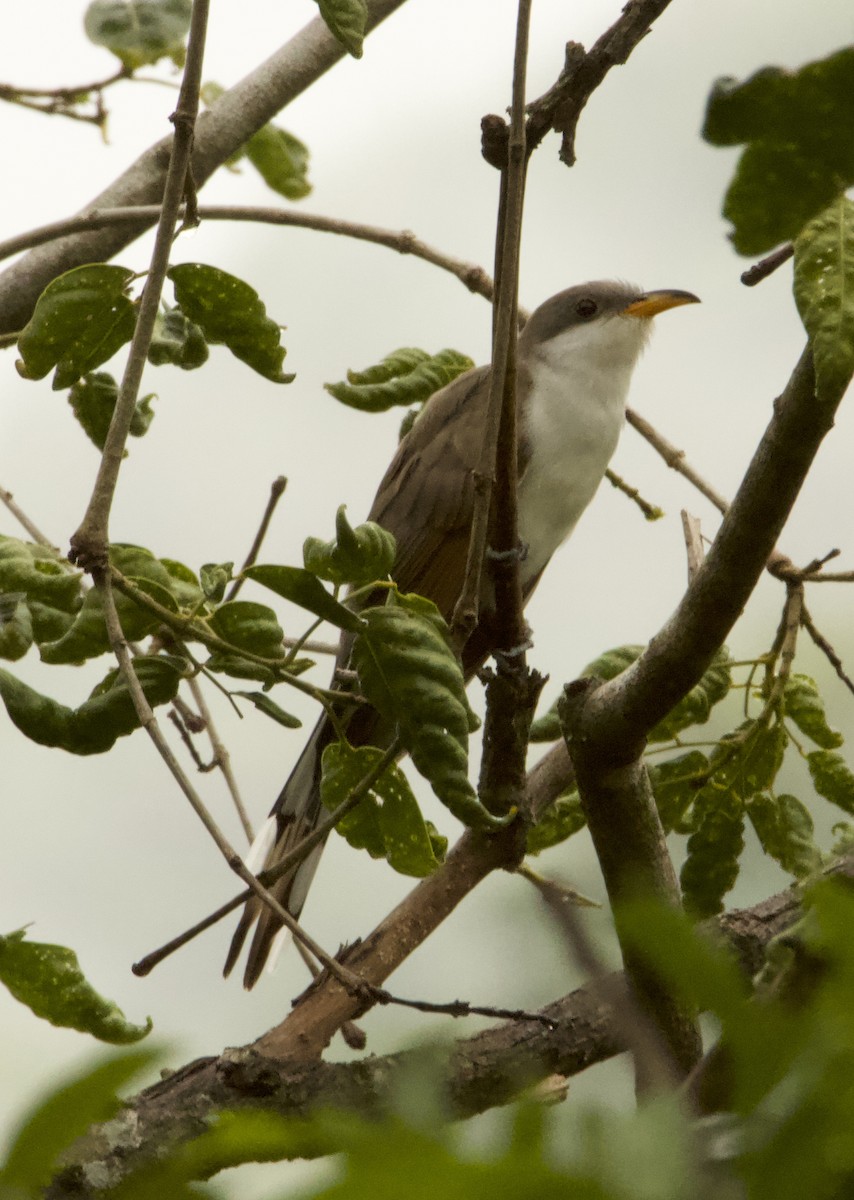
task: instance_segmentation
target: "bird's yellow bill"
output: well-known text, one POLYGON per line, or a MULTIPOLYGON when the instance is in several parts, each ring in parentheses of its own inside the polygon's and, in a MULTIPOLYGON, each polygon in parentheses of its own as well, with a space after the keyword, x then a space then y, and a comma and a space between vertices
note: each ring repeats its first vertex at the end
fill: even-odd
POLYGON ((666 289, 646 293, 631 303, 623 310, 622 315, 644 318, 650 318, 664 311, 682 305, 700 302, 698 297, 690 292, 679 290, 666 289))

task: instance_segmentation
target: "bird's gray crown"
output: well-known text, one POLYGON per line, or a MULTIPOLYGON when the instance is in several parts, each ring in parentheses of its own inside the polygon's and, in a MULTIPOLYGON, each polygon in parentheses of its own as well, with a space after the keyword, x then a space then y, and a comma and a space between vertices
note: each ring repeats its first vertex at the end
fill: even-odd
POLYGON ((627 306, 644 295, 643 289, 626 281, 591 281, 574 286, 551 297, 536 309, 524 327, 520 337, 520 344, 540 344, 553 338, 571 327, 584 325, 603 316, 614 316, 625 310, 627 306))

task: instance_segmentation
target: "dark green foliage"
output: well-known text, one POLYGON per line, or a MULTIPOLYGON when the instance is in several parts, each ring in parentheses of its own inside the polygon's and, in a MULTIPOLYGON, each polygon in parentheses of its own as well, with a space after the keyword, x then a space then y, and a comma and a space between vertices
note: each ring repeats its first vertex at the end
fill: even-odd
MULTIPOLYGON (((99 450, 103 450, 118 396, 118 385, 110 374, 103 372, 94 372, 86 375, 70 388, 68 401, 79 423, 90 440, 99 450)), ((148 431, 154 415, 151 405, 154 395, 147 395, 136 403, 129 430, 130 436, 141 437, 148 431)))
POLYGON ((746 145, 725 199, 723 213, 733 224, 732 240, 739 254, 762 254, 780 243, 796 238, 805 225, 854 182, 854 141, 846 132, 854 128, 854 49, 848 48, 794 71, 766 66, 743 83, 727 78, 718 81, 709 97, 703 130, 706 140, 717 146, 746 145))

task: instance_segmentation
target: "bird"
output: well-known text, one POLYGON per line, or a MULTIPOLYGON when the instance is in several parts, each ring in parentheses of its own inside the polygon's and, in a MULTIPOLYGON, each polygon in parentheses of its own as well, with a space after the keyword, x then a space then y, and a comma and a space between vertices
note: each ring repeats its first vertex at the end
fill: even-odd
MULTIPOLYGON (((669 309, 699 302, 694 293, 673 289, 645 290, 623 281, 592 281, 563 290, 539 305, 522 328, 517 345, 518 528, 521 545, 520 579, 523 601, 528 601, 553 553, 569 537, 599 486, 619 439, 632 373, 651 332, 653 317, 669 309)), ((475 490, 475 477, 486 420, 491 367, 482 366, 466 372, 432 395, 401 442, 380 484, 368 518, 394 534, 397 549, 391 575, 401 592, 414 592, 431 599, 449 622, 465 578, 475 490)), ((320 799, 321 754, 336 736, 325 714, 316 726, 273 807, 246 861, 269 868, 303 840, 326 814, 320 799)), ((223 974, 229 975, 254 924, 243 984, 250 989, 259 979, 282 923, 270 909, 253 896, 246 903, 228 953, 223 974)), ((301 863, 271 885, 270 890, 295 918, 300 914, 324 845, 320 842, 301 863)), ((483 665, 491 648, 489 632, 491 590, 486 559, 478 621, 460 654, 466 680, 483 665)), ((351 744, 389 746, 394 734, 371 707, 359 707, 349 719, 346 735, 351 744)), ((337 666, 347 667, 351 638, 343 635, 337 666)))

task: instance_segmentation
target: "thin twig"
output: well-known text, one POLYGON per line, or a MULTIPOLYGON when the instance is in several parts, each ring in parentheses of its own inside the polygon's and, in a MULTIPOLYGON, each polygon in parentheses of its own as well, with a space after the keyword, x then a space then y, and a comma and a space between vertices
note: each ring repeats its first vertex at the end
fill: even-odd
POLYGON ((447 1015, 456 1018, 474 1015, 480 1015, 496 1019, 529 1021, 542 1024, 549 1028, 554 1028, 556 1023, 553 1018, 541 1012, 522 1009, 508 1009, 492 1006, 477 1006, 465 1001, 457 1000, 449 1002, 433 1002, 403 998, 392 994, 383 989, 377 989, 377 1002, 382 1005, 392 1005, 411 1008, 421 1012, 447 1015))
POLYGON ((39 528, 16 503, 12 493, 0 486, 0 499, 23 528, 35 542, 60 554, 59 548, 53 544, 39 528))
POLYGON ((824 654, 833 667, 838 676, 848 689, 854 694, 854 683, 845 670, 841 659, 831 644, 818 629, 815 625, 812 618, 804 604, 801 610, 801 622, 815 644, 824 654))
POLYGON ((752 287, 762 281, 775 271, 794 255, 794 245, 790 242, 778 248, 743 272, 740 277, 741 281, 745 286, 752 287))
POLYGON ((640 492, 610 468, 606 468, 605 477, 612 486, 625 495, 636 504, 647 521, 653 521, 661 519, 665 515, 663 509, 647 501, 641 496, 640 492))
MULTIPOLYGON (((255 563, 277 505, 287 486, 287 479, 283 476, 278 476, 271 485, 268 500, 258 528, 247 556, 241 568, 241 573, 255 563)), ((242 587, 244 579, 240 577, 235 579, 226 597, 227 601, 234 600, 242 587)))
POLYGON ((0 83, 0 100, 8 100, 13 102, 20 96, 39 98, 72 100, 85 94, 93 92, 101 92, 115 83, 130 77, 132 72, 130 67, 123 65, 107 78, 76 86, 63 86, 51 89, 24 87, 0 83))
POLYGON ((213 752, 213 762, 221 771, 242 827, 250 844, 254 841, 254 830, 243 801, 238 784, 231 765, 230 755, 218 732, 198 679, 191 676, 189 687, 205 727, 213 752))
POLYGON ((699 517, 695 517, 684 509, 680 512, 686 546, 688 580, 689 586, 700 569, 704 558, 704 551, 699 517))
POLYGON ((728 510, 729 502, 708 483, 699 474, 687 461, 685 452, 672 443, 635 410, 627 407, 626 420, 656 451, 670 468, 681 474, 724 515, 728 510))
POLYGON ((611 1009, 620 1038, 629 1048, 635 1060, 637 1074, 653 1089, 672 1091, 681 1081, 670 1053, 656 1028, 641 1008, 627 984, 626 978, 616 977, 606 969, 586 932, 575 907, 567 902, 562 890, 547 879, 536 876, 533 881, 546 906, 561 930, 567 947, 603 1000, 611 1009))
POLYGON ((93 491, 83 520, 71 539, 71 560, 85 567, 92 565, 102 566, 106 562, 109 517, 119 473, 157 315, 169 260, 177 217, 186 190, 198 107, 209 5, 209 0, 193 0, 186 59, 177 107, 171 118, 175 129, 152 256, 116 405, 105 442, 93 491))
MULTIPOLYGON (((288 209, 259 206, 233 205, 200 205, 197 213, 203 221, 243 221, 295 227, 366 241, 421 259, 454 275, 471 291, 491 301, 494 295, 493 280, 482 267, 446 254, 420 240, 413 232, 406 230, 397 231, 371 225, 288 209)), ((137 225, 142 221, 158 217, 162 211, 159 205, 137 206, 95 210, 53 222, 0 242, 0 260, 71 234, 91 231, 110 226, 124 224, 137 225)))
POLYGON ((249 870, 219 828, 181 767, 163 736, 134 668, 128 645, 121 627, 109 574, 95 567, 96 581, 101 596, 105 623, 110 643, 129 691, 138 718, 170 772, 230 867, 259 899, 269 907, 296 938, 302 941, 348 991, 362 992, 362 984, 351 972, 343 968, 310 937, 249 870))
MULTIPOLYGON (((396 739, 336 809, 316 825, 308 835, 272 866, 259 873, 255 878, 267 888, 305 858, 316 846, 320 844, 347 813, 358 804, 380 775, 395 759, 400 752, 400 743, 396 739)), ((166 958, 245 903, 252 896, 252 888, 247 888, 202 920, 157 950, 145 956, 132 966, 134 974, 144 976, 166 958)))

